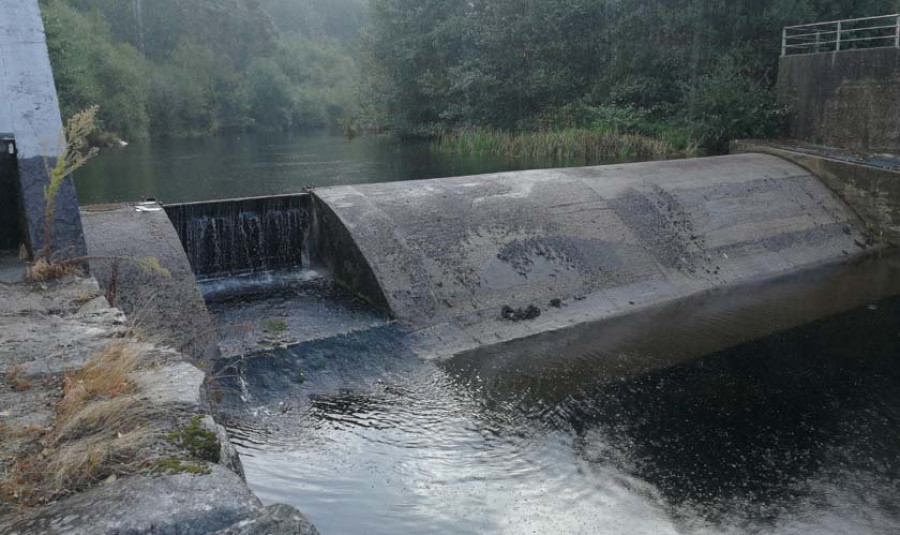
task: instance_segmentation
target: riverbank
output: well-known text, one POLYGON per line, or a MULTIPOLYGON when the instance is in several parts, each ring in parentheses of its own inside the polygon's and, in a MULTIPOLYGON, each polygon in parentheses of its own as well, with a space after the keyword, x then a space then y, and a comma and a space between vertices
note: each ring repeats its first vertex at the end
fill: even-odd
POLYGON ((0 290, 0 532, 13 534, 194 533, 242 534, 273 533, 316 534, 315 528, 295 509, 284 506, 263 507, 244 482, 241 464, 223 429, 210 417, 203 372, 166 344, 149 341, 122 312, 109 306, 95 279, 75 276, 44 284, 25 282, 23 265, 11 260, 3 262, 0 290))
POLYGON ((486 128, 474 128, 447 131, 435 136, 432 146, 433 150, 473 155, 487 154, 532 160, 545 159, 566 163, 577 162, 587 165, 618 162, 659 160, 683 157, 694 157, 700 154, 698 146, 694 144, 679 146, 662 137, 583 128, 570 128, 554 130, 518 131, 497 130, 486 128))

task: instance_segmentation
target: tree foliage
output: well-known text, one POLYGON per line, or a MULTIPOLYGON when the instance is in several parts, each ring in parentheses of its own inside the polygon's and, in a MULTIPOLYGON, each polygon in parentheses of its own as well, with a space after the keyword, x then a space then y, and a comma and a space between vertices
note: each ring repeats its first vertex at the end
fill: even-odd
POLYGON ((357 81, 353 50, 366 7, 358 0, 76 0, 41 0, 49 47, 64 117, 92 105, 101 104, 100 120, 103 131, 126 138, 210 134, 224 129, 251 127, 270 129, 322 126, 352 112, 357 81))
POLYGON ((400 133, 427 134, 458 127, 491 127, 513 131, 573 127, 690 139, 712 150, 720 149, 731 137, 775 134, 783 114, 772 97, 783 25, 889 13, 900 10, 900 0, 41 0, 64 116, 100 103, 102 129, 123 137, 205 134, 231 128, 301 128, 340 122, 349 132, 361 128, 388 128, 400 133))
POLYGON ((587 122, 614 109, 627 110, 614 116, 640 116, 639 129, 652 130, 660 122, 688 131, 708 148, 720 148, 729 137, 761 135, 775 131, 781 115, 770 93, 776 76, 782 26, 807 22, 891 13, 898 9, 897 0, 372 0, 371 24, 365 35, 367 94, 379 119, 397 130, 410 132, 471 125, 526 129, 563 109, 586 111, 580 122, 587 122))

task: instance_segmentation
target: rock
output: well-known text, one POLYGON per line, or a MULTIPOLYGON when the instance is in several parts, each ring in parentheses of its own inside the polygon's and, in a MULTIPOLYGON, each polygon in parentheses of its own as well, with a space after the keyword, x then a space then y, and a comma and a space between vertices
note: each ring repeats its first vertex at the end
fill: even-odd
POLYGON ((191 364, 184 362, 179 362, 154 370, 134 372, 129 376, 139 387, 142 398, 157 406, 164 405, 176 405, 190 412, 196 412, 201 407, 201 387, 205 377, 204 373, 191 364))
POLYGON ((295 508, 285 505, 278 504, 267 507, 261 511, 257 518, 250 520, 246 520, 215 534, 216 535, 319 535, 318 531, 308 519, 295 508))
POLYGON ((212 417, 207 415, 200 422, 200 426, 216 434, 216 438, 220 445, 220 458, 219 463, 232 471, 243 479, 245 479, 245 475, 241 461, 238 453, 231 443, 226 430, 224 427, 216 423, 212 417))
MULTIPOLYGON (((206 475, 179 474, 154 477, 132 477, 118 480, 32 512, 21 519, 6 523, 0 522, 0 533, 11 535, 202 535, 218 532, 243 522, 252 522, 260 517, 261 505, 238 476, 226 468, 216 465, 209 465, 210 473, 206 475)), ((232 533, 263 533, 236 531, 232 533)))

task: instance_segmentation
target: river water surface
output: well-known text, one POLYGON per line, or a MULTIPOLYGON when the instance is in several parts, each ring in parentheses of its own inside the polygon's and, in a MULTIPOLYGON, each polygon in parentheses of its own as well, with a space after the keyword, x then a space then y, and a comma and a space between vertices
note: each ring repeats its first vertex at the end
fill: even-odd
POLYGON ((290 374, 279 366, 247 376, 243 399, 225 410, 227 423, 242 455, 249 482, 264 502, 297 504, 325 534, 690 534, 723 533, 891 535, 900 532, 900 303, 895 299, 660 371, 612 383, 587 380, 564 399, 544 399, 540 384, 557 380, 552 369, 515 392, 405 353, 396 333, 387 327, 307 347, 290 355, 303 377, 292 390, 281 385, 290 374))
MULTIPOLYGON (((249 484, 265 503, 290 503, 305 511, 324 534, 618 534, 751 534, 894 535, 900 530, 900 298, 889 297, 791 329, 778 330, 785 320, 767 298, 767 309, 746 309, 747 292, 769 294, 768 286, 730 293, 733 306, 721 306, 722 295, 689 301, 690 310, 713 310, 697 321, 659 315, 649 330, 640 322, 599 330, 596 345, 541 342, 543 354, 513 355, 492 349, 439 362, 424 360, 411 351, 408 335, 387 321, 355 322, 350 332, 240 359, 218 371, 226 387, 219 413, 242 456, 249 484), (608 362, 654 362, 645 372, 618 374, 608 362), (775 334, 733 345, 749 329, 772 330, 775 334), (628 340, 628 344, 609 344, 608 339, 628 340)), ((801 291, 810 301, 881 285, 855 284, 852 279, 900 280, 898 260, 871 258, 866 268, 841 279, 810 272, 804 278, 822 281, 824 293, 801 291)), ((254 307, 217 304, 212 310, 223 317, 254 307)), ((790 282, 783 282, 773 294, 790 300, 790 282)), ((888 281, 886 293, 896 295, 898 285, 888 281)), ((797 295, 796 310, 807 308, 797 295)))
POLYGON ((75 176, 80 203, 87 204, 142 200, 151 196, 165 203, 172 203, 291 193, 295 193, 306 187, 394 181, 468 175, 559 165, 585 165, 585 162, 524 161, 490 156, 466 156, 432 151, 427 141, 404 141, 388 137, 361 137, 350 139, 325 132, 312 132, 304 134, 239 134, 191 139, 158 140, 137 142, 124 149, 106 149, 75 176))

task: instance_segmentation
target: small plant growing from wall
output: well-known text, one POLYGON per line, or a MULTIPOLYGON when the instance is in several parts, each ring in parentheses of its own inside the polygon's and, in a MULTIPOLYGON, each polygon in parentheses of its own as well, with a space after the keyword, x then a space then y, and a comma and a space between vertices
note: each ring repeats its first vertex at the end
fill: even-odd
MULTIPOLYGON (((45 188, 44 239, 43 245, 28 269, 28 278, 33 281, 43 281, 55 279, 77 272, 84 263, 93 260, 110 260, 117 264, 124 261, 133 263, 143 270, 167 278, 171 276, 155 257, 141 258, 117 257, 94 257, 90 256, 61 260, 54 257, 57 252, 52 249, 52 238, 57 196, 66 178, 89 162, 98 153, 98 149, 90 145, 90 136, 97 128, 97 115, 100 107, 95 105, 73 115, 68 121, 62 133, 59 156, 52 165, 48 159, 45 163, 50 181, 45 188)), ((115 301, 115 292, 113 288, 111 301, 115 301)), ((118 273, 116 268, 113 273, 118 273)))
POLYGON ((75 114, 67 121, 60 143, 59 156, 51 168, 49 160, 45 161, 50 182, 45 188, 44 243, 40 256, 47 260, 50 256, 52 247, 52 228, 55 214, 56 202, 59 190, 66 178, 86 164, 98 153, 98 148, 90 146, 89 137, 97 128, 97 115, 100 109, 96 105, 75 114))

